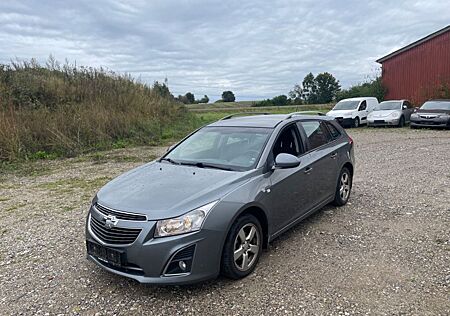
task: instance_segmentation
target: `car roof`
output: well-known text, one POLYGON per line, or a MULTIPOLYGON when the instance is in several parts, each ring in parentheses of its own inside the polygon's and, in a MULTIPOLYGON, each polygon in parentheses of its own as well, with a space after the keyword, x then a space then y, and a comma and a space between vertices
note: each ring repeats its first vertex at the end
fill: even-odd
POLYGON ((272 114, 266 115, 260 114, 262 115, 257 115, 241 116, 231 117, 214 122, 206 126, 217 127, 250 127, 271 128, 275 128, 279 124, 284 121, 291 120, 310 119, 329 120, 333 120, 334 118, 328 116, 318 115, 308 115, 286 114, 272 114))

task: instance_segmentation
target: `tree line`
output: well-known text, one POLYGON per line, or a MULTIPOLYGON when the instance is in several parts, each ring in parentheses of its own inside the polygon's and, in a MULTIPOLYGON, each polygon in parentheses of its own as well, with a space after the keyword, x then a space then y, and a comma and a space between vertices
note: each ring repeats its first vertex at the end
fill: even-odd
POLYGON ((293 89, 288 93, 289 97, 285 95, 280 95, 273 98, 257 102, 255 102, 254 106, 280 106, 306 104, 323 104, 341 100, 347 98, 367 96, 377 97, 379 101, 383 101, 386 91, 381 82, 381 77, 377 76, 376 78, 353 86, 347 89, 342 89, 338 80, 331 74, 327 72, 321 73, 315 76, 311 72, 306 75, 301 83, 294 85, 293 89))
MULTIPOLYGON (((209 103, 210 99, 207 95, 205 95, 200 99, 196 99, 194 94, 190 92, 188 92, 184 95, 178 95, 175 99, 180 102, 184 104, 192 104, 205 103, 209 103)), ((234 102, 235 100, 235 96, 233 92, 231 91, 224 91, 223 90, 221 99, 220 99, 215 102, 234 102)))

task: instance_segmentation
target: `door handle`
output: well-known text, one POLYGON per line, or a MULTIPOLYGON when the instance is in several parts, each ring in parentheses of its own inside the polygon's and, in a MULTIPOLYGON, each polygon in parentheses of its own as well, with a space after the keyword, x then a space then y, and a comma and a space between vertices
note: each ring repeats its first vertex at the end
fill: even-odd
POLYGON ((335 152, 336 153, 333 153, 329 156, 333 159, 335 159, 337 157, 337 153, 335 152))
POLYGON ((307 167, 304 171, 305 174, 310 174, 313 168, 309 167, 307 167))

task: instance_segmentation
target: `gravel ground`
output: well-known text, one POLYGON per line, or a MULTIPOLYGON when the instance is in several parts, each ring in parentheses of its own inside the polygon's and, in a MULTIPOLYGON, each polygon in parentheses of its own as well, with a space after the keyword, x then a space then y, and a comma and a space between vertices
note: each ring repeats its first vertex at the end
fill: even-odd
POLYGON ((72 159, 32 163, 3 175, 0 184, 0 315, 53 315, 57 314, 120 315, 137 314, 158 315, 192 314, 215 315, 341 315, 364 314, 391 315, 450 315, 450 131, 395 129, 361 129, 349 131, 355 141, 357 165, 351 201, 343 208, 326 207, 273 242, 264 254, 255 272, 244 280, 232 281, 222 278, 201 285, 180 287, 160 287, 148 286, 105 272, 85 259, 84 230, 86 211, 96 190, 111 178, 162 153, 164 148, 142 148, 120 150, 72 159))

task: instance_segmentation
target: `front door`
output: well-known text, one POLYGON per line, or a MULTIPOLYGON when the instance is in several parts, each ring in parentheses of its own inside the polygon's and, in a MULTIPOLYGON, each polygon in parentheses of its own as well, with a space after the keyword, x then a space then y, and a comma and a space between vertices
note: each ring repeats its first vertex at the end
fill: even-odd
POLYGON ((270 220, 272 224, 272 232, 275 233, 282 229, 296 218, 303 212, 306 211, 311 204, 311 196, 309 189, 308 181, 310 177, 309 166, 309 155, 302 155, 305 152, 303 143, 301 142, 296 124, 291 124, 282 130, 274 144, 271 154, 269 156, 269 165, 273 165, 276 156, 281 153, 287 153, 300 157, 301 162, 298 167, 285 169, 276 169, 271 171, 269 176, 270 186, 265 189, 265 195, 261 202, 270 210, 270 220))

